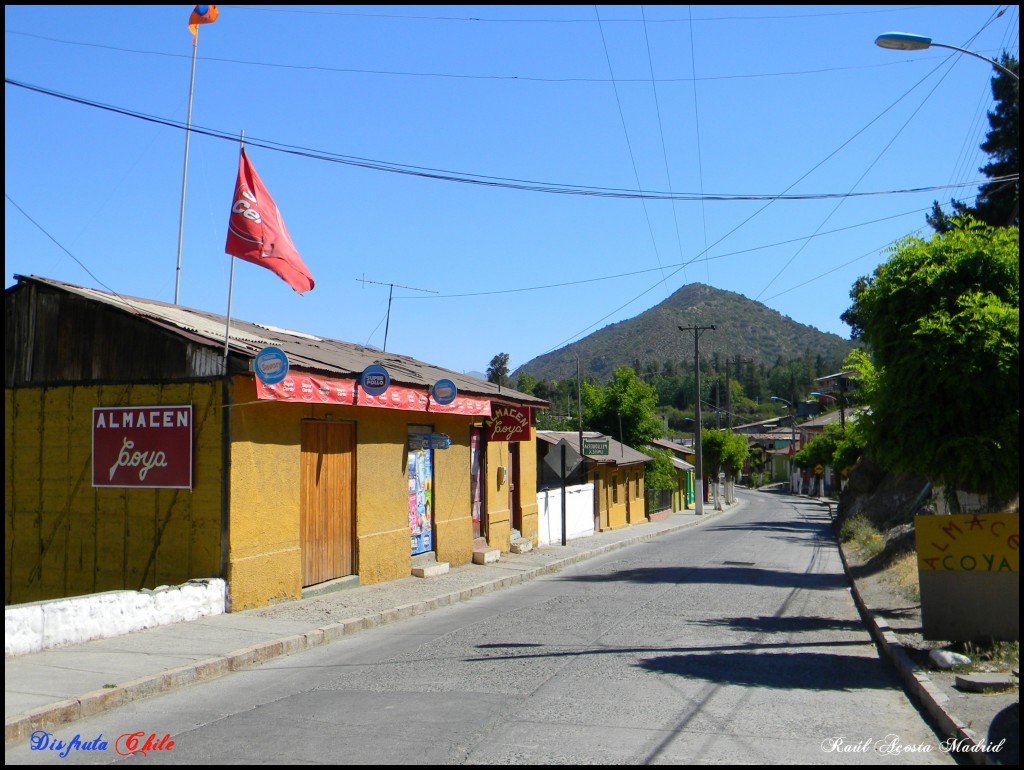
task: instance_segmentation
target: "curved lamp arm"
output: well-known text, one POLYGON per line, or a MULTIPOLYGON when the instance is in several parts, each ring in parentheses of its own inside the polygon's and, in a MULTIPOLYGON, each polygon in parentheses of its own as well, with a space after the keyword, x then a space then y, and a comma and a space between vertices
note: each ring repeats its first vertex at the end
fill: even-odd
POLYGON ((1001 64, 989 58, 970 50, 946 44, 933 42, 929 37, 908 33, 886 33, 876 38, 875 44, 883 48, 894 50, 922 50, 931 47, 940 47, 956 51, 973 56, 987 62, 1001 71, 1019 81, 1019 76, 1001 64))

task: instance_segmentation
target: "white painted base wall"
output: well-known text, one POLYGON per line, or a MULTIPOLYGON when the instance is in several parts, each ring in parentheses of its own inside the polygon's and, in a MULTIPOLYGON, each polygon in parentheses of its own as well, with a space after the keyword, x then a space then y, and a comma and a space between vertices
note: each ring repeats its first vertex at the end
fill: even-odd
MULTIPOLYGON (((567 540, 593 535, 595 531, 594 520, 594 484, 566 487, 566 522, 567 540)), ((552 489, 539 492, 537 496, 539 512, 538 536, 540 545, 562 544, 562 489, 552 489)))
POLYGON ((218 578, 192 580, 179 586, 162 586, 152 590, 134 591, 113 591, 76 597, 9 606, 5 608, 5 657, 37 652, 56 647, 120 635, 156 626, 192 620, 205 616, 224 613, 226 605, 226 581, 218 578))

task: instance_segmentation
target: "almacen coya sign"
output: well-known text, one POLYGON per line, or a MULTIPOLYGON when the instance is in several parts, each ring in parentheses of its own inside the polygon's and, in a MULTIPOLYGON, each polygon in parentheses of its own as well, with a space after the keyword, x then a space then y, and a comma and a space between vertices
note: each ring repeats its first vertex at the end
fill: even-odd
POLYGON ((927 640, 978 641, 1019 641, 1019 513, 978 513, 977 514, 919 515, 914 518, 923 638, 927 640))
POLYGON ((93 487, 175 488, 192 489, 193 456, 193 405, 160 405, 156 406, 94 407, 92 433, 93 487))
POLYGON ((531 415, 529 407, 519 407, 504 405, 492 404, 491 417, 485 421, 485 436, 488 441, 501 441, 505 442, 518 441, 527 441, 531 439, 530 426, 531 415))

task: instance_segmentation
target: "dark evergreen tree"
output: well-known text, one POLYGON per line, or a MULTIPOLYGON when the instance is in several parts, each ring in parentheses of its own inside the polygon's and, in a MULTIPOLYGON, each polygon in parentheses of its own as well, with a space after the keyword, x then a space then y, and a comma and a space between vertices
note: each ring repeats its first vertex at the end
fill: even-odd
POLYGON ((507 383, 509 374, 509 354, 505 353, 500 353, 493 357, 487 369, 487 381, 500 385, 507 383))
MULTIPOLYGON (((966 214, 994 227, 1019 226, 1019 182, 1017 178, 1019 171, 1019 80, 998 69, 992 80, 992 91, 996 107, 988 113, 989 129, 986 140, 979 146, 992 160, 978 170, 992 181, 979 186, 979 194, 973 208, 956 199, 950 202, 951 214, 947 215, 936 200, 931 214, 925 216, 928 224, 939 233, 944 233, 959 226, 959 218, 966 214)), ((1003 53, 999 64, 1019 76, 1019 61, 1011 55, 1003 53)))

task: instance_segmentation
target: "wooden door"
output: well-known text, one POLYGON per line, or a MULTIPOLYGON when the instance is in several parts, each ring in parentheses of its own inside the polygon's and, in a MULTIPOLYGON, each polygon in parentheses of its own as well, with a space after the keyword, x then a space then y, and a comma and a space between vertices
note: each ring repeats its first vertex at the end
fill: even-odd
POLYGON ((512 442, 508 444, 509 450, 508 482, 509 486, 509 501, 511 525, 516 531, 522 532, 522 511, 520 481, 519 442, 512 442))
POLYGON ((301 436, 300 540, 303 587, 354 574, 356 570, 355 527, 355 428, 353 424, 303 420, 301 436))

